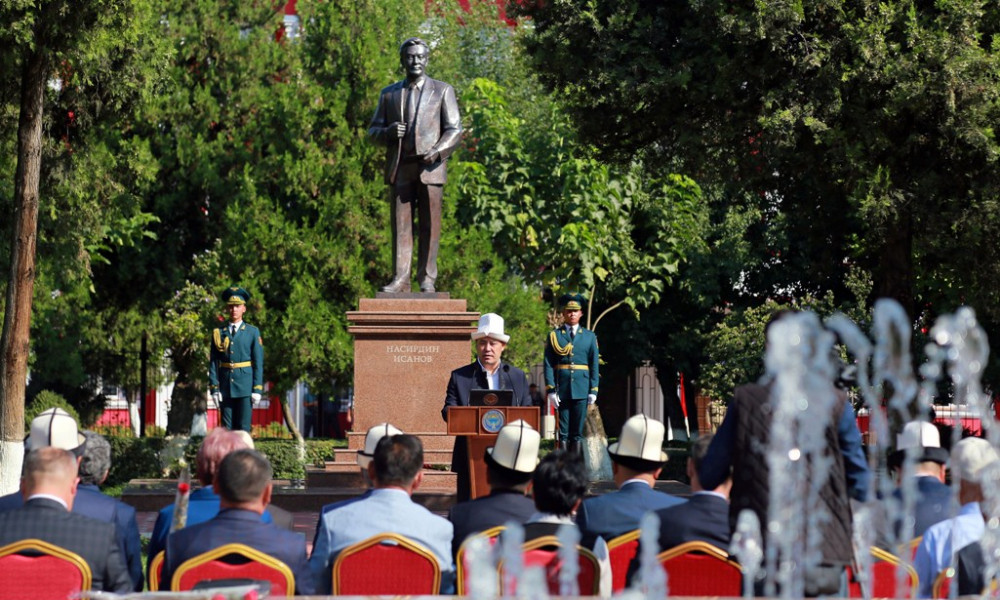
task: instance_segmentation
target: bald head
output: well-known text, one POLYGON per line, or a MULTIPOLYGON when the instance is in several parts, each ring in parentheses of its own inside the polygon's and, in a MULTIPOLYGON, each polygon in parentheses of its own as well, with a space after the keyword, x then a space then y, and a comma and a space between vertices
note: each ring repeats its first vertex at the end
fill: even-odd
POLYGON ((26 458, 21 483, 21 491, 25 500, 35 495, 43 494, 55 496, 65 501, 68 507, 71 508, 78 484, 78 460, 71 452, 55 447, 43 447, 29 452, 26 458))

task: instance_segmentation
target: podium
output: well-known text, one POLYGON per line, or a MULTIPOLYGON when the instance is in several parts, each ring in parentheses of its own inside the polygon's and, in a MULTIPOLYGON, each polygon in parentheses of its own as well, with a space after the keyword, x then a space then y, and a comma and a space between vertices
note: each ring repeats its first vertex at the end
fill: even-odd
POLYGON ((539 425, 540 417, 539 408, 530 406, 453 406, 448 408, 448 435, 465 436, 468 450, 468 465, 470 476, 470 497, 474 499, 489 494, 490 490, 486 477, 487 466, 484 457, 485 450, 494 444, 499 431, 504 425, 517 420, 522 420, 537 430, 539 425))

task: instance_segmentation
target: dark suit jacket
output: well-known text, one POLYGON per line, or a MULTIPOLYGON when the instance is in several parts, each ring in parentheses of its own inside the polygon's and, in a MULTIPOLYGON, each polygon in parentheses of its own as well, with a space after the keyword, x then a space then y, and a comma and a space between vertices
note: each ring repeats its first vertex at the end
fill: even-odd
POLYGON ((536 511, 533 500, 517 490, 495 489, 487 496, 453 505, 449 511, 448 518, 454 526, 454 534, 451 551, 456 555, 461 544, 469 536, 512 521, 522 524, 536 511))
POLYGON ((655 511, 660 520, 660 528, 659 543, 661 552, 689 541, 703 541, 713 544, 728 553, 731 536, 729 520, 729 503, 724 499, 716 495, 704 493, 695 493, 687 502, 655 511))
POLYGON ((957 583, 959 596, 981 595, 986 584, 984 578, 985 560, 980 542, 975 542, 960 549, 957 553, 957 583))
POLYGON ((297 595, 314 595, 316 587, 307 563, 305 540, 303 536, 280 528, 272 523, 263 523, 259 514, 250 511, 235 509, 224 509, 209 521, 186 527, 168 535, 160 590, 169 590, 173 574, 177 567, 188 559, 226 544, 235 543, 244 544, 284 562, 293 571, 297 595))
POLYGON ((642 481, 629 482, 617 491, 585 499, 578 510, 576 522, 585 536, 601 536, 607 541, 638 528, 640 519, 648 512, 670 507, 682 503, 683 499, 655 490, 642 481))
MULTIPOLYGON (((410 126, 414 128, 415 154, 422 156, 436 150, 441 156, 436 163, 423 165, 419 180, 425 184, 443 185, 446 181, 446 161, 461 140, 461 122, 454 90, 450 85, 426 76, 416 112, 415 122, 410 126)), ((387 147, 384 177, 388 184, 400 158, 398 153, 399 139, 389 127, 392 123, 405 122, 403 110, 406 80, 389 85, 381 91, 378 105, 371 121, 368 133, 374 139, 387 147)))
MULTIPOLYGON (((912 537, 922 536, 930 526, 950 517, 950 512, 952 495, 951 488, 934 477, 928 476, 921 476, 916 478, 916 489, 917 493, 914 516, 915 520, 914 528, 912 537)), ((897 501, 902 501, 902 492, 899 488, 892 492, 897 501)), ((902 525, 900 520, 893 524, 898 535, 902 525)))
MULTIPOLYGON (((447 411, 450 406, 468 406, 471 389, 484 389, 488 387, 486 374, 478 360, 452 371, 446 392, 446 397, 441 416, 447 421, 447 411)), ((523 371, 505 363, 501 363, 500 370, 499 385, 501 389, 510 389, 514 391, 513 406, 532 406, 528 390, 527 378, 523 371)), ((452 471, 458 473, 457 490, 459 503, 470 498, 470 485, 468 467, 468 451, 466 441, 463 435, 455 438, 452 461, 452 471)))
POLYGON ((92 574, 92 589, 120 593, 133 592, 133 585, 119 548, 114 525, 67 511, 59 502, 46 498, 34 498, 27 501, 24 506, 0 513, 0 546, 30 538, 40 539, 80 555, 90 567, 92 574))
MULTIPOLYGON (((134 591, 142 591, 144 584, 142 566, 140 537, 134 508, 127 504, 103 494, 96 485, 80 483, 71 512, 101 521, 114 524, 117 542, 132 581, 134 591)), ((19 492, 0 498, 0 512, 23 507, 23 497, 19 492)))

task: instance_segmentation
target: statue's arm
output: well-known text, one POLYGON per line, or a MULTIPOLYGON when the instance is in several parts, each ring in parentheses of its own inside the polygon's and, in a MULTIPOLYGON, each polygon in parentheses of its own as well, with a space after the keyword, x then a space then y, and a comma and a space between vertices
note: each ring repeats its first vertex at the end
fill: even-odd
POLYGON ((369 126, 368 133, 371 138, 378 143, 385 144, 396 141, 398 137, 394 135, 390 136, 389 132, 388 111, 387 113, 389 93, 383 91, 380 95, 378 104, 369 126))
POLYGON ((443 95, 440 118, 441 126, 441 134, 433 149, 440 154, 440 160, 446 160, 457 147, 461 139, 461 120, 458 106, 454 90, 451 86, 447 85, 443 95))

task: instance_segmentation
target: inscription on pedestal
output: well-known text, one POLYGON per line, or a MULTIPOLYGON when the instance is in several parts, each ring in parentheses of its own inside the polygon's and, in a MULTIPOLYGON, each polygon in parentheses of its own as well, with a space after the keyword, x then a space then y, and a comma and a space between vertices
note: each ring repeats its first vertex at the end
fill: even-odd
POLYGON ((386 352, 394 363, 433 363, 436 355, 440 355, 441 349, 439 345, 399 344, 386 344, 386 352))

